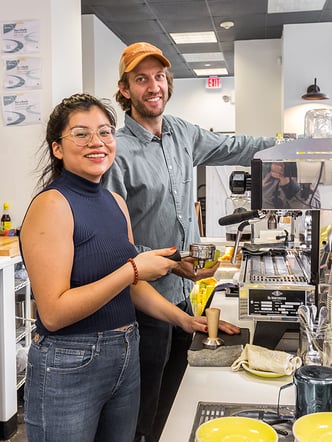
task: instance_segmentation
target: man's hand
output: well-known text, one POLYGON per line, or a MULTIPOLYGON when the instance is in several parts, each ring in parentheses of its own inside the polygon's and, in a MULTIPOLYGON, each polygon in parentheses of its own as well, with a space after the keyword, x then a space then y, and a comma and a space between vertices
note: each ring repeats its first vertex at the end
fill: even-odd
POLYGON ((212 277, 218 268, 220 263, 218 261, 213 267, 209 268, 198 269, 195 275, 194 268, 194 259, 190 258, 186 258, 178 262, 176 266, 172 270, 173 273, 177 275, 191 280, 195 282, 196 281, 210 277, 212 277))

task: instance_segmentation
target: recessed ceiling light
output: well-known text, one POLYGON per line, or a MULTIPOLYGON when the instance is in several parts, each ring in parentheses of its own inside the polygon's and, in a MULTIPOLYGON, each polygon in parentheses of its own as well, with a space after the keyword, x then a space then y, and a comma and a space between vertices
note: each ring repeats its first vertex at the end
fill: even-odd
POLYGON ((227 30, 233 27, 234 26, 234 22, 232 21, 225 21, 220 23, 220 27, 221 27, 227 30))
POLYGON ((228 72, 226 68, 220 68, 216 69, 193 69, 193 70, 197 76, 213 76, 228 75, 228 72))
POLYGON ((170 33, 170 35, 177 45, 178 44, 183 44, 204 43, 216 43, 217 41, 216 34, 212 31, 208 31, 206 32, 202 32, 180 33, 170 33))
POLYGON ((205 53, 188 53, 182 54, 185 60, 190 63, 191 62, 205 62, 220 61, 224 61, 224 57, 222 52, 207 52, 205 53))
POLYGON ((326 0, 268 0, 268 13, 279 13, 292 12, 307 11, 322 10, 325 4, 326 0))

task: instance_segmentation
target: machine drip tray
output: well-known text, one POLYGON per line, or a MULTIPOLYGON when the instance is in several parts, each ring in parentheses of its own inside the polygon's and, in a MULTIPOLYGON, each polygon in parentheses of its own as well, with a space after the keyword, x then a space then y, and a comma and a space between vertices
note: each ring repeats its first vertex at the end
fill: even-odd
POLYGON ((277 412, 277 405, 265 404, 230 403, 214 402, 199 402, 197 406, 196 413, 190 437, 189 442, 195 442, 195 434, 198 427, 203 423, 213 419, 225 416, 240 416, 253 418, 261 420, 272 426, 278 434, 279 441, 288 442, 293 442, 294 439, 292 431, 292 427, 294 420, 294 415, 295 407, 291 405, 281 405, 279 410, 280 416, 277 412))

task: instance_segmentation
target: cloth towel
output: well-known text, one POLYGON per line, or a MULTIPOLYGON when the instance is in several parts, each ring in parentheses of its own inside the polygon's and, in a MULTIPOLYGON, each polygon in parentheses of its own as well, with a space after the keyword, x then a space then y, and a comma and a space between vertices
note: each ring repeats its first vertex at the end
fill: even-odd
POLYGON ((301 358, 282 351, 272 350, 263 347, 250 344, 246 344, 246 345, 238 359, 234 361, 231 367, 233 371, 237 371, 243 368, 242 364, 247 364, 250 369, 254 370, 277 373, 288 375, 292 375, 302 364, 301 358))

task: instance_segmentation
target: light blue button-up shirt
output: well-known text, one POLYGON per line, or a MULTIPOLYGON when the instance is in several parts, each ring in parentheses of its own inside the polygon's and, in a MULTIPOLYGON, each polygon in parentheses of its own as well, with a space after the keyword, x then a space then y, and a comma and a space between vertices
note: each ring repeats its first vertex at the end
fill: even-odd
MULTIPOLYGON (((248 166, 256 152, 275 145, 275 138, 257 138, 246 136, 228 136, 208 131, 174 116, 163 116, 161 139, 141 126, 126 113, 125 118, 125 126, 117 131, 117 151, 115 161, 105 179, 105 187, 118 193, 126 200, 131 219, 135 243, 139 250, 145 250, 176 246, 179 250, 189 250, 190 244, 200 241, 198 226, 194 207, 193 184, 194 165, 237 165, 248 166)), ((192 286, 192 281, 180 277, 171 273, 152 283, 161 294, 176 305, 188 297, 192 286)))

